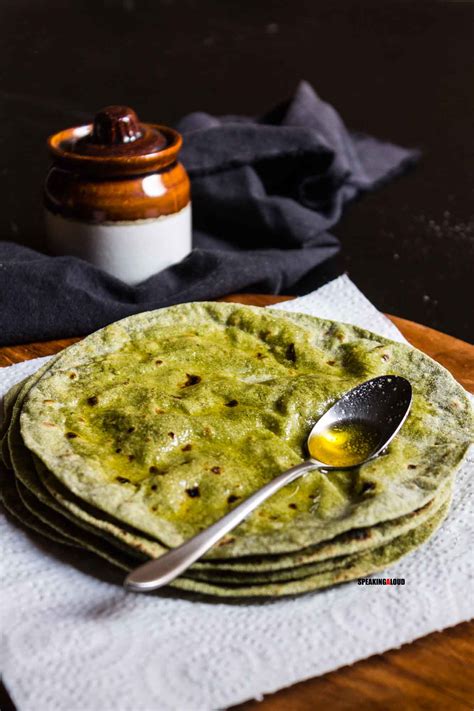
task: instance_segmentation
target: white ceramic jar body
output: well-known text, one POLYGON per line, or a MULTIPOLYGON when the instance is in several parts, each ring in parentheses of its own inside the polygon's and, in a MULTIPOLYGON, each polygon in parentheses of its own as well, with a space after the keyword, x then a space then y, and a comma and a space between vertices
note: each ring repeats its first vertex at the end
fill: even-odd
POLYGON ((192 248, 192 232, 191 203, 176 213, 150 219, 116 222, 90 223, 52 213, 46 208, 45 214, 48 245, 52 253, 58 255, 69 255, 81 258, 130 285, 136 285, 171 265, 179 262, 189 254, 192 248))

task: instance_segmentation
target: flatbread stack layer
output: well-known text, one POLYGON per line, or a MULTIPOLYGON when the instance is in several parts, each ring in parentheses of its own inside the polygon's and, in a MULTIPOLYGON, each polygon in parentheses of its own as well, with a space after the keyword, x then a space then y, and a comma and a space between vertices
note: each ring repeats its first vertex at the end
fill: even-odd
POLYGON ((474 416, 465 392, 445 369, 417 350, 353 326, 304 315, 232 304, 206 302, 185 304, 126 318, 97 332, 61 352, 29 378, 12 388, 5 398, 1 437, 0 491, 4 507, 24 526, 63 545, 88 550, 124 572, 177 546, 217 520, 276 475, 306 458, 305 442, 312 425, 345 391, 370 378, 386 374, 402 375, 412 383, 414 397, 409 417, 384 455, 359 468, 328 473, 315 470, 276 493, 170 587, 212 597, 235 599, 295 595, 361 577, 385 568, 426 541, 448 514, 455 473, 473 440, 474 416))

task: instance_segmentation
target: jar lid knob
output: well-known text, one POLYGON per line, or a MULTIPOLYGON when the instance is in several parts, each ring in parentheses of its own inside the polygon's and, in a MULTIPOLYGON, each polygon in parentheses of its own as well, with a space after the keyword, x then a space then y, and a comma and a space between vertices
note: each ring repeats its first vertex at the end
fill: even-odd
POLYGON ((126 106, 112 105, 104 108, 95 115, 93 127, 92 140, 93 144, 108 145, 113 145, 129 143, 141 138, 143 135, 138 117, 134 110, 126 106))

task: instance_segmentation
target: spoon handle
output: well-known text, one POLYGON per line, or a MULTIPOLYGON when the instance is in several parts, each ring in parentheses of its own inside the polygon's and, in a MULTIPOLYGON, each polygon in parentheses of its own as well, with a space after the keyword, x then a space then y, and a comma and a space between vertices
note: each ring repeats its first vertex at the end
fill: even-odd
POLYGON ((137 591, 149 591, 157 589, 169 583, 178 576, 203 555, 225 535, 234 528, 255 509, 268 498, 284 486, 299 478, 302 474, 309 470, 318 468, 318 462, 309 460, 295 466, 280 474, 246 499, 218 521, 183 544, 158 558, 144 563, 129 574, 125 581, 125 587, 130 590, 137 591))

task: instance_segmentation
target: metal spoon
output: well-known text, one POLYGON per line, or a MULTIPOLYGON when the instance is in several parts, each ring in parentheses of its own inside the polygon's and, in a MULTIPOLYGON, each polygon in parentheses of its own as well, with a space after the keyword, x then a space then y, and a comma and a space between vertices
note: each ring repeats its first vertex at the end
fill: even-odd
POLYGON ((318 469, 327 472, 360 466, 380 455, 397 433, 408 415, 412 398, 411 384, 404 378, 392 375, 378 377, 363 383, 346 393, 319 419, 310 432, 306 443, 309 455, 307 460, 282 473, 249 497, 218 521, 183 544, 158 558, 147 562, 130 573, 124 583, 127 589, 135 591, 150 591, 166 585, 181 574, 269 497, 310 470, 318 469), (318 460, 311 454, 322 449, 317 445, 328 441, 333 452, 337 455, 337 440, 352 432, 368 434, 362 438, 362 447, 352 447, 350 454, 352 458, 349 465, 341 466, 340 462, 330 461, 328 456, 324 456, 325 461, 318 460))

